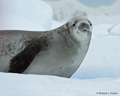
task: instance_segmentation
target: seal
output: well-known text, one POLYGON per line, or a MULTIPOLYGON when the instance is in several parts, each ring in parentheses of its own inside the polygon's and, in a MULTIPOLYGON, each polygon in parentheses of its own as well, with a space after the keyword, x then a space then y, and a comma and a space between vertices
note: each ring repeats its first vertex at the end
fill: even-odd
POLYGON ((85 17, 81 16, 78 16, 71 19, 63 25, 58 28, 48 31, 34 31, 14 30, 4 30, 0 31, 0 71, 3 72, 19 73, 30 74, 34 74, 51 75, 63 77, 71 77, 72 75, 78 68, 82 62, 86 54, 89 47, 90 42, 92 33, 92 25, 90 21, 85 17))

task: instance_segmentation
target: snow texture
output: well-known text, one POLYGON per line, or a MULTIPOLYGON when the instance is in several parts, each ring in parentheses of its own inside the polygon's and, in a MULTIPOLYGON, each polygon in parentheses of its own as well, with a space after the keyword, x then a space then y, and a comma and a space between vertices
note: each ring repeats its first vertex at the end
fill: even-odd
MULTIPOLYGON (((90 7, 85 5, 82 3, 81 3, 77 0, 44 0, 47 2, 52 6, 54 12, 53 16, 55 20, 59 20, 60 21, 65 20, 73 16, 80 15, 81 15, 81 14, 86 16, 86 15, 90 16, 88 15, 99 15, 103 14, 107 16, 120 15, 120 10, 119 12, 120 6, 120 0, 115 0, 117 1, 112 4, 107 6, 94 7, 96 8, 92 7, 90 7)), ((93 1, 87 0, 87 2, 91 2, 93 1)), ((95 1, 94 2, 94 3, 98 1, 97 0, 95 1)), ((111 0, 107 1, 109 2, 111 0)))
POLYGON ((110 34, 113 35, 119 35, 120 37, 120 24, 119 24, 115 26, 110 30, 110 34))
POLYGON ((109 34, 108 29, 109 31, 111 27, 112 29, 113 25, 111 24, 100 24, 95 26, 94 25, 93 32, 93 37, 100 37, 107 36, 109 34), (99 29, 99 30, 98 31, 98 29, 99 29))
POLYGON ((107 96, 109 93, 109 96, 114 96, 111 92, 115 94, 115 96, 119 96, 120 92, 120 79, 117 78, 111 79, 106 78, 102 79, 87 79, 89 80, 71 79, 63 78, 51 76, 29 75, 12 74, 6 73, 0 73, 0 96, 99 96, 98 92, 102 92, 106 93, 107 91, 107 96))
POLYGON ((0 0, 0 14, 1 12, 0 19, 0 29, 3 30, 11 29, 12 31, 12 29, 21 30, 47 30, 51 28, 52 22, 52 10, 50 6, 46 3, 40 0, 0 0))
POLYGON ((120 56, 120 37, 114 36, 105 36, 107 37, 97 38, 92 38, 89 50, 86 57, 78 70, 73 76, 73 78, 89 79, 90 78, 104 78, 105 76, 105 78, 109 77, 107 78, 116 77, 120 77, 120 58, 119 60, 120 56))

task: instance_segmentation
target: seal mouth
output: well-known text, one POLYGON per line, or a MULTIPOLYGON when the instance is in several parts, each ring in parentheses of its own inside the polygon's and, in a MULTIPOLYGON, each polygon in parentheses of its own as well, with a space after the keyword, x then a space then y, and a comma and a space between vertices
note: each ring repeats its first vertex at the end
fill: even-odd
POLYGON ((88 31, 88 29, 84 29, 81 31, 88 31))
POLYGON ((82 32, 84 32, 88 34, 88 35, 92 34, 91 30, 89 29, 84 28, 83 30, 82 28, 82 32))
POLYGON ((89 29, 85 28, 83 29, 82 30, 82 31, 86 32, 90 31, 88 32, 91 32, 89 29))

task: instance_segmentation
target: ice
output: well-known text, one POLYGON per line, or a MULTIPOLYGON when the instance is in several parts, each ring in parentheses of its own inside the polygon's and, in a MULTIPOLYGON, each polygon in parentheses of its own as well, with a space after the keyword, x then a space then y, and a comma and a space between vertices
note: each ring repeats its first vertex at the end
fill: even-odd
POLYGON ((111 24, 100 24, 95 26, 94 25, 93 32, 93 37, 101 37, 106 36, 110 33, 108 31, 114 26, 111 24), (98 29, 99 29, 99 30, 98 31, 98 29))
POLYGON ((21 30, 47 30, 51 29, 52 21, 52 10, 50 6, 46 3, 40 0, 0 0, 0 14, 1 12, 0 19, 0 29, 3 30, 11 29, 12 31, 12 29, 21 30))
POLYGON ((59 22, 55 20, 52 20, 52 28, 50 29, 54 29, 59 27, 65 23, 66 22, 59 22))
POLYGON ((105 78, 101 79, 87 79, 89 80, 71 79, 63 78, 52 76, 28 75, 12 74, 4 73, 0 73, 0 96, 95 96, 100 95, 96 93, 99 92, 108 92, 110 96, 110 92, 112 92, 116 93, 115 96, 119 96, 120 88, 120 79, 116 78, 112 79, 105 78))
POLYGON ((119 24, 115 26, 110 30, 110 34, 113 35, 119 35, 120 37, 120 24, 119 24))
POLYGON ((120 77, 120 58, 119 60, 120 54, 120 37, 114 36, 105 36, 107 37, 97 38, 92 38, 92 39, 89 50, 86 57, 83 62, 79 69, 78 70, 73 76, 73 78, 89 79, 90 78, 103 78, 110 77, 108 78, 114 77, 112 78, 116 77, 120 77))
MULTIPOLYGON (((104 16, 108 17, 109 16, 115 16, 120 14, 120 10, 119 12, 120 6, 120 0, 114 0, 114 3, 107 6, 104 5, 104 1, 103 3, 103 6, 97 7, 91 7, 87 6, 80 2, 78 1, 80 0, 44 0, 47 2, 52 6, 54 12, 54 16, 53 14, 55 20, 60 20, 60 21, 68 19, 71 17, 78 15, 82 15, 86 16, 93 15, 104 15, 99 17, 104 18, 104 16)), ((85 0, 85 2, 90 3, 88 2, 92 2, 96 3, 97 2, 96 0, 94 1, 85 0)), ((104 22, 108 20, 109 19, 105 19, 101 21, 98 22, 100 22, 104 21, 104 22)), ((120 17, 118 17, 118 20, 120 20, 120 17)), ((115 17, 111 18, 111 19, 115 19, 113 18, 115 17)))
POLYGON ((110 24, 115 25, 120 24, 120 15, 106 16, 108 15, 97 15, 99 16, 93 15, 88 15, 88 17, 91 21, 94 26, 96 25, 103 24, 110 24))

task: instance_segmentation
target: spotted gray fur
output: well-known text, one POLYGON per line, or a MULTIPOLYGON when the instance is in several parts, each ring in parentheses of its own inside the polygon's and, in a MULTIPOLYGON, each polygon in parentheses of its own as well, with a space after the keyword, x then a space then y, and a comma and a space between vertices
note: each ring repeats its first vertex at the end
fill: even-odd
POLYGON ((63 25, 58 28, 48 31, 31 31, 11 30, 1 30, 0 33, 0 61, 2 62, 0 65, 0 71, 5 72, 19 73, 32 74, 38 74, 53 75, 65 77, 69 77, 75 72, 82 62, 87 52, 90 43, 92 28, 92 24, 87 18, 79 16, 73 18, 63 25), (82 22, 85 22, 86 25, 81 25, 82 22))

